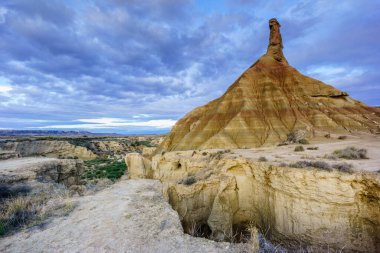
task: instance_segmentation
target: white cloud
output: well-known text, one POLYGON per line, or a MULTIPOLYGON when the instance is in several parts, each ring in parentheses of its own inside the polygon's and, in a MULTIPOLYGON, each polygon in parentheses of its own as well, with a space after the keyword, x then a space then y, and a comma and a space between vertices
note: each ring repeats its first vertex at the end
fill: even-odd
MULTIPOLYGON (((11 85, 11 81, 7 78, 0 76, 0 93, 5 93, 13 90, 12 86, 11 85)), ((0 17, 1 15, 1 7, 0 9, 0 17)))
POLYGON ((352 83, 356 82, 365 72, 365 70, 361 68, 354 68, 338 67, 327 65, 323 65, 325 66, 320 66, 312 67, 307 70, 307 74, 313 77, 335 86, 341 87, 348 86, 352 83))
POLYGON ((140 121, 130 121, 118 118, 99 118, 95 119, 79 119, 75 121, 86 123, 84 124, 78 124, 56 125, 50 125, 39 127, 37 128, 44 129, 97 129, 112 128, 135 127, 145 127, 157 129, 167 129, 172 127, 176 122, 175 120, 167 119, 158 120, 140 121))
POLYGON ((0 93, 4 92, 8 92, 14 89, 10 86, 0 85, 0 93))

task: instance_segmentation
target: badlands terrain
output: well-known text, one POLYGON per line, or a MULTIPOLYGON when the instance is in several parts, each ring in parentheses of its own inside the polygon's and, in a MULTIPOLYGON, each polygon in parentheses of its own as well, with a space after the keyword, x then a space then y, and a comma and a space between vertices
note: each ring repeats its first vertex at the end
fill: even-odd
POLYGON ((289 65, 282 51, 283 45, 279 22, 272 18, 269 22, 269 42, 267 52, 240 76, 221 97, 190 112, 177 122, 170 133, 165 136, 96 137, 92 136, 53 137, 49 136, 4 137, 0 143, 0 191, 1 195, 0 252, 379 252, 380 245, 380 109, 368 106, 332 86, 303 75, 289 65))

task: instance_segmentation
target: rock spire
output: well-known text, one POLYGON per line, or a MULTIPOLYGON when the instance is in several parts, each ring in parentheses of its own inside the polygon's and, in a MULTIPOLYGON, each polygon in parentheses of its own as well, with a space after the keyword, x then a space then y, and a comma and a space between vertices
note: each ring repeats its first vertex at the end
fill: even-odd
POLYGON ((305 131, 307 139, 330 133, 337 133, 341 134, 358 132, 375 133, 380 133, 380 109, 370 107, 348 96, 348 94, 318 80, 305 76, 289 65, 282 51, 283 46, 280 31, 280 23, 275 19, 271 19, 269 23, 270 31, 270 38, 267 52, 262 56, 239 77, 228 89, 223 96, 195 109, 179 120, 155 152, 178 150, 228 148, 248 148, 275 145, 287 139, 288 134, 300 130, 305 131))
POLYGON ((281 24, 280 26, 280 24, 275 17, 269 20, 270 35, 268 47, 266 55, 271 57, 280 62, 282 62, 288 64, 288 63, 282 51, 283 47, 282 38, 280 31, 281 24))

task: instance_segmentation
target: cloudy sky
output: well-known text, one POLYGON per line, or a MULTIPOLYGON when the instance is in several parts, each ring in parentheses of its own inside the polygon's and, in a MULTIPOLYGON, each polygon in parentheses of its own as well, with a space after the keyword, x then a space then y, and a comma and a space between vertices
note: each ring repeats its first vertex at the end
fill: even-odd
POLYGON ((88 130, 96 132, 141 133, 167 132, 175 121, 194 108, 220 96, 239 75, 266 51, 268 36, 268 18, 277 17, 281 24, 286 56, 290 64, 302 72, 346 91, 353 97, 371 105, 380 105, 380 0, 319 0, 303 1, 281 0, 143 0, 0 0, 0 129, 49 129, 88 130))

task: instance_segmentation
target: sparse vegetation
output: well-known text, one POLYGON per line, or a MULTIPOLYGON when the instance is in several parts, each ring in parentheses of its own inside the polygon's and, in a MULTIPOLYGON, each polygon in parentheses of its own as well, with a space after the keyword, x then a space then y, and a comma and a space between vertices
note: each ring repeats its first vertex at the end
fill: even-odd
POLYGON ((342 172, 349 173, 353 173, 354 171, 352 169, 353 166, 351 164, 345 163, 337 163, 339 164, 334 164, 332 167, 337 170, 342 172))
POLYGON ((22 196, 17 196, 10 198, 2 199, 0 207, 0 235, 5 235, 24 227, 28 227, 43 224, 49 217, 66 215, 75 208, 74 202, 70 199, 69 190, 61 184, 51 184, 46 187, 40 187, 34 190, 30 195, 22 196))
POLYGON ((318 150, 320 148, 316 147, 307 147, 307 150, 318 150))
POLYGON ((355 160, 362 159, 368 159, 367 154, 367 150, 365 149, 360 149, 353 147, 347 147, 347 148, 339 150, 335 150, 332 155, 338 158, 349 159, 355 160))
POLYGON ((344 140, 348 138, 347 136, 339 136, 338 139, 340 140, 344 140))
POLYGON ((294 163, 286 164, 287 163, 282 163, 278 166, 283 167, 303 168, 311 167, 326 171, 331 171, 335 169, 341 172, 349 173, 353 173, 355 171, 351 168, 354 167, 350 164, 346 163, 339 163, 331 165, 328 163, 323 161, 319 161, 301 160, 303 161, 298 161, 294 163))
POLYGON ((127 169, 126 165, 124 161, 118 161, 110 159, 97 159, 93 160, 85 161, 85 163, 86 169, 82 179, 91 180, 105 178, 115 181, 125 174, 126 169, 127 169))
POLYGON ((300 152, 304 151, 304 147, 302 146, 296 146, 294 150, 296 152, 300 152))
POLYGON ((289 167, 300 168, 305 168, 310 167, 317 168, 323 170, 330 171, 332 170, 330 165, 327 163, 323 161, 311 161, 301 160, 303 161, 298 161, 294 163, 289 164, 289 167))

